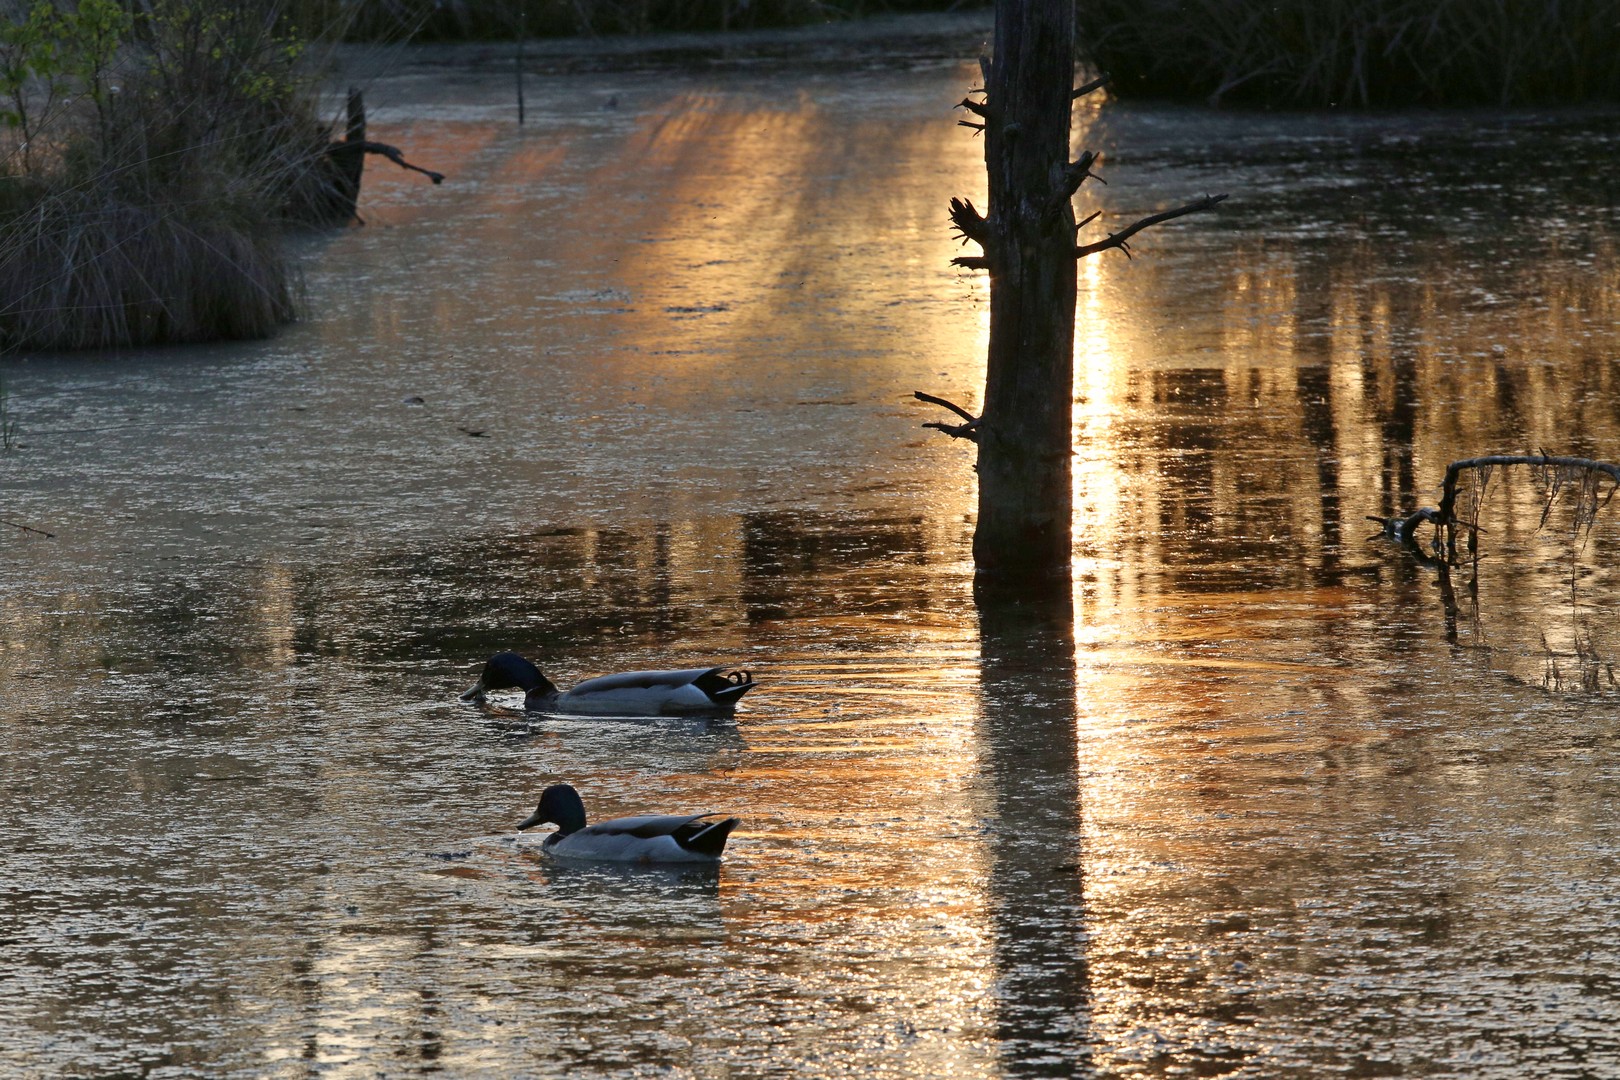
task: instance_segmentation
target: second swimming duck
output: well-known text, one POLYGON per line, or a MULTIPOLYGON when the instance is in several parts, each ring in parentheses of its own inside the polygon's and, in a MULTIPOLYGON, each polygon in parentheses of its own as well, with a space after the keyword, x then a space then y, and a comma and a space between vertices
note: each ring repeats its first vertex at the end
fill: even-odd
POLYGON ((638 716, 720 714, 731 712, 743 695, 756 684, 747 671, 727 671, 721 666, 663 671, 637 671, 591 678, 564 692, 548 680, 534 664, 515 652, 502 652, 490 658, 476 684, 460 695, 463 701, 482 701, 487 691, 514 688, 525 689, 525 710, 585 715, 638 716))

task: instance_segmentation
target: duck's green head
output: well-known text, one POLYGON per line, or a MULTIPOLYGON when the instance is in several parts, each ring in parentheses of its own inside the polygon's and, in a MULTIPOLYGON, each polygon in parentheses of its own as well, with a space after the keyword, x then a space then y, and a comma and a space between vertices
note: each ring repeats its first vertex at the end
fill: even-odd
POLYGON ((565 836, 586 827, 586 815, 581 797, 570 784, 557 784, 545 789, 535 813, 516 827, 521 831, 546 823, 556 824, 559 828, 558 836, 565 836))
POLYGON ((520 688, 527 691, 554 689, 538 667, 517 653, 508 651, 496 654, 488 660, 477 682, 459 696, 462 701, 481 701, 488 691, 512 688, 520 688))

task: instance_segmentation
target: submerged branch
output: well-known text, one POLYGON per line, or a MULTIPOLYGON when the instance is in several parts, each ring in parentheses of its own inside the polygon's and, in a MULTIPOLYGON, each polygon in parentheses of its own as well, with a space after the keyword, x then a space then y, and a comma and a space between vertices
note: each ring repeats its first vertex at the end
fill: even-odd
MULTIPOLYGON (((1457 480, 1465 471, 1478 470, 1485 476, 1496 466, 1525 465, 1537 470, 1546 486, 1542 515, 1538 528, 1546 526, 1554 503, 1566 485, 1578 481, 1580 490, 1575 507, 1573 525, 1575 531, 1590 530, 1598 514, 1620 488, 1620 465, 1577 457, 1548 455, 1544 452, 1536 455, 1490 455, 1456 461, 1448 465, 1442 485, 1442 497, 1435 519, 1437 530, 1443 530, 1444 541, 1437 535, 1436 542, 1448 558, 1454 557, 1456 546, 1455 531, 1458 526, 1471 527, 1472 523, 1456 519, 1457 480), (1599 485, 1601 477, 1609 479, 1610 489, 1600 497, 1599 485)), ((1468 550, 1475 551, 1475 537, 1470 533, 1468 550)))
POLYGON ((1499 466, 1528 466, 1537 471, 1546 488, 1543 494, 1544 504, 1538 528, 1545 527, 1561 491, 1578 484, 1573 523, 1575 531, 1592 528, 1598 514, 1620 490, 1620 465, 1578 457, 1549 455, 1544 453, 1527 455, 1489 455, 1454 461, 1447 466, 1438 509, 1424 508, 1403 517, 1368 517, 1382 526, 1382 535, 1418 552, 1417 529, 1426 522, 1435 527, 1432 543, 1435 556, 1444 564, 1455 564, 1457 557, 1457 531, 1467 532, 1466 549, 1469 556, 1477 560, 1479 535, 1485 531, 1477 524, 1478 509, 1492 470, 1499 466), (1473 508, 1468 518, 1458 517, 1458 483, 1464 473, 1475 472, 1480 476, 1469 505, 1473 508), (1599 490, 1604 478, 1610 482, 1607 492, 1599 490))
POLYGON ((1207 196, 1193 203, 1145 217, 1117 233, 1113 233, 1103 240, 1076 246, 1075 257, 1080 258, 1111 248, 1118 248, 1130 255, 1127 241, 1137 233, 1152 226, 1186 215, 1211 209, 1228 197, 1224 194, 1213 196, 1207 196))
POLYGON ((1437 524, 1453 525, 1457 478, 1466 470, 1512 465, 1527 465, 1532 467, 1588 470, 1602 473, 1608 476, 1616 487, 1620 487, 1620 465, 1576 457, 1554 456, 1543 453, 1535 455, 1492 455, 1456 461, 1448 465, 1442 485, 1442 497, 1437 514, 1437 524))
POLYGON ((22 531, 42 536, 48 538, 55 538, 55 534, 53 533, 8 520, 0 519, 0 525, 4 525, 12 527, 22 531))
POLYGON ((405 160, 402 152, 394 146, 371 141, 345 141, 332 143, 333 149, 351 149, 384 156, 402 168, 426 175, 436 185, 441 184, 445 178, 444 174, 414 165, 405 160))

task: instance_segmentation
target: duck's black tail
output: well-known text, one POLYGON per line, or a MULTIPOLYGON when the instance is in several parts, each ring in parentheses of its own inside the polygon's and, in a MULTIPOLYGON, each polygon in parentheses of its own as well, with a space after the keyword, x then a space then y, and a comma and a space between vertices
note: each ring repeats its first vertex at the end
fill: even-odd
POLYGON ((724 673, 722 668, 717 667, 710 670, 696 680, 695 684, 718 706, 727 708, 735 706, 742 696, 756 684, 749 672, 740 670, 724 673))
POLYGON ((680 847, 704 856, 717 859, 721 857, 729 835, 740 823, 740 819, 733 817, 718 821, 694 820, 682 826, 675 834, 675 838, 680 847))

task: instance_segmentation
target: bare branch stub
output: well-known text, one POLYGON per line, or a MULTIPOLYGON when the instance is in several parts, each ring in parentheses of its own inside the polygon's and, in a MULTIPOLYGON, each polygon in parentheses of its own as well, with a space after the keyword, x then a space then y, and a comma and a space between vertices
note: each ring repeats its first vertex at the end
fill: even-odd
POLYGON ((1063 176, 1062 191, 1065 198, 1073 195, 1086 179, 1093 176, 1090 169, 1097 159, 1097 153, 1088 150, 1082 153, 1079 158, 1065 167, 1063 176))
POLYGON ((962 424, 949 424, 942 422, 926 422, 921 426, 938 430, 955 439, 960 438, 974 442, 978 441, 978 428, 983 419, 947 399, 914 390, 914 398, 949 409, 965 420, 962 424))
POLYGON ((1075 256, 1081 258, 1112 248, 1118 248, 1130 256, 1127 241, 1137 233, 1152 226, 1190 214, 1210 210, 1228 197, 1224 194, 1205 197, 1192 203, 1143 218, 1117 233, 1113 233, 1103 240, 1076 246, 1075 256))
POLYGON ((1109 83, 1111 76, 1103 75, 1074 89, 1071 98, 1076 100, 1100 89, 1109 83))
POLYGON ((951 221, 964 241, 972 241, 984 248, 988 248, 989 232, 987 219, 968 200, 952 197, 949 207, 951 221))

